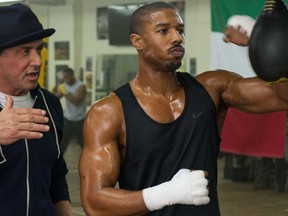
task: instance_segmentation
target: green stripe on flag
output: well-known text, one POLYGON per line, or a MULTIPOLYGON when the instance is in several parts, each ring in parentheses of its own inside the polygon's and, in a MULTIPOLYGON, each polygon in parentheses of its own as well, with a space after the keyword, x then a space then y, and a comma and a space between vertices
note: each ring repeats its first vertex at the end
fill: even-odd
MULTIPOLYGON (((255 18, 259 15, 263 8, 267 0, 211 0, 211 41, 210 65, 210 69, 222 69, 232 71, 237 73, 245 77, 250 77, 256 75, 251 66, 250 61, 248 55, 248 47, 243 47, 237 46, 233 44, 223 42, 223 33, 225 29, 228 20, 231 16, 236 15, 247 15, 255 18)), ((288 6, 288 0, 285 0, 284 3, 288 6)))
MULTIPOLYGON (((211 9, 212 31, 215 32, 223 32, 226 26, 227 21, 230 16, 235 15, 247 15, 252 17, 255 18, 259 15, 260 11, 262 10, 266 0, 212 0, 210 1, 211 5, 211 9)), ((288 0, 283 0, 287 7, 288 3, 288 0)))

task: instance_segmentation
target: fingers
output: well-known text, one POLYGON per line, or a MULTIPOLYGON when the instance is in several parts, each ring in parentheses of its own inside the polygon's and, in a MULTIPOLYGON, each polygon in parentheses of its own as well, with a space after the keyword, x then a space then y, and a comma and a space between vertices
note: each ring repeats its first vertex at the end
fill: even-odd
POLYGON ((239 30, 234 28, 235 27, 229 26, 225 29, 224 34, 227 39, 228 39, 234 36, 235 34, 235 33, 239 32, 239 30))
POLYGON ((197 197, 199 198, 194 200, 194 205, 205 205, 209 203, 210 202, 210 198, 207 196, 203 196, 201 197, 197 197))
POLYGON ((246 30, 241 26, 239 24, 239 27, 238 25, 236 29, 237 31, 238 32, 244 35, 244 36, 248 36, 248 34, 246 30))
POLYGON ((41 109, 29 108, 14 108, 14 110, 17 114, 26 115, 33 115, 44 116, 46 115, 46 111, 41 109))
POLYGON ((27 122, 23 123, 20 123, 18 128, 20 132, 21 131, 34 132, 45 132, 49 130, 51 128, 48 125, 35 123, 33 122, 27 122))
POLYGON ((20 123, 15 124, 15 122, 10 122, 6 121, 0 129, 0 144, 3 145, 7 145, 11 144, 20 139, 38 139, 43 137, 43 133, 49 131, 50 127, 48 125, 35 123, 30 122, 20 123))
POLYGON ((189 171, 194 173, 192 174, 196 176, 197 175, 201 177, 203 176, 204 177, 208 177, 208 172, 204 170, 197 170, 189 169, 191 170, 189 171))
MULTIPOLYGON (((14 108, 14 110, 17 114, 26 115, 27 115, 26 117, 27 119, 31 119, 31 121, 38 120, 37 122, 42 123, 40 122, 44 123, 48 122, 48 118, 45 117, 44 119, 42 118, 38 118, 34 119, 34 118, 40 116, 38 117, 43 117, 46 115, 46 111, 45 110, 29 108, 14 108)), ((12 96, 8 95, 5 95, 6 101, 5 106, 4 104, 3 110, 4 112, 10 109, 12 109, 14 102, 12 96)))
POLYGON ((210 201, 210 199, 208 195, 209 193, 208 184, 208 180, 205 178, 208 176, 208 172, 207 171, 199 170, 194 170, 196 171, 191 171, 190 177, 191 179, 191 185, 192 189, 191 191, 191 195, 193 198, 193 203, 196 205, 204 205, 209 203, 210 201))
MULTIPOLYGON (((34 131, 30 131, 24 130, 26 131, 21 131, 19 132, 17 137, 19 137, 19 136, 23 138, 21 139, 38 139, 43 137, 43 133, 34 131)), ((38 131, 40 131, 39 129, 38 131)))
POLYGON ((17 124, 16 127, 21 132, 20 134, 26 137, 29 137, 29 135, 35 138, 35 136, 41 136, 37 133, 35 134, 30 132, 45 132, 49 130, 50 128, 46 123, 50 120, 45 115, 46 111, 39 109, 34 109, 30 108, 26 109, 20 108, 15 108, 14 119, 13 117, 14 121, 12 124, 17 124))
POLYGON ((20 139, 38 139, 43 137, 43 133, 49 131, 50 127, 47 124, 49 120, 46 116, 46 111, 40 109, 26 108, 13 108, 13 100, 11 96, 6 96, 6 103, 3 109, 0 113, 0 122, 2 123, 0 129, 0 144, 10 144, 20 139))
MULTIPOLYGON (((46 131, 47 127, 44 127, 49 120, 48 117, 45 116, 46 112, 45 110, 29 108, 13 108, 6 112, 3 109, 3 115, 5 112, 6 117, 7 115, 11 121, 10 123, 20 127, 20 129, 25 130, 35 130, 39 129, 42 131, 46 131), (41 124, 39 128, 38 125, 41 124)), ((8 110, 8 106, 6 107, 5 105, 6 110, 8 110)))
POLYGON ((208 180, 205 178, 208 176, 208 172, 200 170, 194 170, 196 171, 191 171, 191 172, 190 176, 192 185, 197 185, 201 187, 207 187, 208 185, 208 180))
POLYGON ((19 110, 16 109, 16 112, 18 116, 18 121, 24 123, 47 123, 49 121, 48 117, 45 116, 45 110, 43 113, 43 110, 36 110, 32 109, 24 110, 23 109, 19 110))
POLYGON ((38 139, 43 137, 43 133, 34 131, 21 131, 15 128, 13 129, 7 129, 3 131, 0 131, 0 144, 3 145, 7 145, 12 144, 18 140, 21 139, 38 139))
POLYGON ((227 43, 233 43, 240 46, 247 46, 249 41, 248 33, 242 28, 239 26, 236 28, 229 26, 225 29, 224 34, 223 41, 227 43))
POLYGON ((207 171, 199 170, 191 170, 191 176, 192 176, 196 178, 200 178, 205 177, 205 172, 207 171))
POLYGON ((192 185, 197 186, 197 185, 201 187, 199 188, 205 188, 205 191, 207 188, 207 192, 206 196, 207 194, 208 196, 209 188, 208 186, 209 182, 207 178, 208 177, 208 173, 207 171, 199 170, 191 170, 190 178, 191 178, 192 185))
POLYGON ((230 42, 230 38, 232 34, 232 30, 230 29, 233 27, 227 27, 224 32, 224 34, 223 41, 227 43, 230 42))

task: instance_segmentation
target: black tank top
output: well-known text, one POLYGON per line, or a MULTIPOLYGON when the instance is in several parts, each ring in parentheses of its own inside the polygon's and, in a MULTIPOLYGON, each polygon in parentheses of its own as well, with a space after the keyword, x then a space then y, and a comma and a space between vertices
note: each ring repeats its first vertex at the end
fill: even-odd
POLYGON ((124 112, 126 128, 126 156, 120 171, 119 182, 120 188, 130 190, 141 190, 170 180, 177 172, 180 168, 197 169, 208 171, 210 204, 204 206, 182 205, 177 205, 169 206, 157 211, 151 212, 146 215, 161 216, 216 216, 220 215, 218 204, 217 191, 217 158, 219 151, 220 138, 217 130, 216 121, 216 113, 215 106, 210 96, 202 85, 188 73, 181 73, 177 72, 177 78, 185 93, 185 105, 182 113, 175 121, 168 123, 160 123, 155 121, 148 116, 141 107, 134 95, 129 84, 124 85, 115 91, 116 94, 121 100, 124 112))

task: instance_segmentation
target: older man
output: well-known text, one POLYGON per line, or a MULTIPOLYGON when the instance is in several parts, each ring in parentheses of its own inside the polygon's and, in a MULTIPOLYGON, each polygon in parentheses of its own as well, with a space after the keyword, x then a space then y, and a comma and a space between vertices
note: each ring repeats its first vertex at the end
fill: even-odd
POLYGON ((0 6, 0 102, 1 106, 0 119, 1 124, 0 129, 0 170, 1 174, 0 181, 0 207, 1 215, 51 216, 56 215, 67 216, 71 215, 71 208, 70 201, 66 179, 67 169, 59 145, 62 136, 63 114, 59 99, 51 93, 44 89, 40 88, 38 81, 42 60, 41 59, 42 39, 51 35, 56 31, 53 29, 44 29, 33 12, 27 6, 17 3, 10 6, 0 6))

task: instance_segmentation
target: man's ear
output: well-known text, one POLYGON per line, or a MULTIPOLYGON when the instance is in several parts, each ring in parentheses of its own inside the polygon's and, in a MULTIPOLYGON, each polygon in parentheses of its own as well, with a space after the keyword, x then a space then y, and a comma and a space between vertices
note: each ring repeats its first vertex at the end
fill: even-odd
POLYGON ((132 34, 131 33, 130 38, 132 44, 136 49, 137 50, 141 50, 143 49, 142 42, 143 42, 140 35, 136 34, 132 34))

